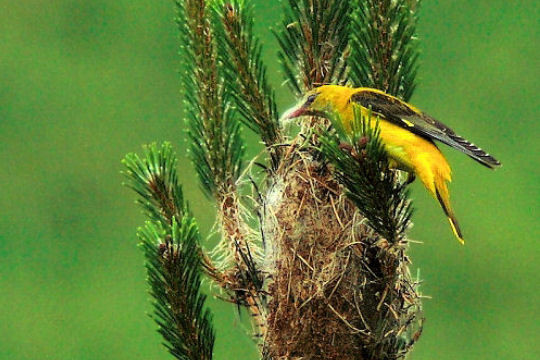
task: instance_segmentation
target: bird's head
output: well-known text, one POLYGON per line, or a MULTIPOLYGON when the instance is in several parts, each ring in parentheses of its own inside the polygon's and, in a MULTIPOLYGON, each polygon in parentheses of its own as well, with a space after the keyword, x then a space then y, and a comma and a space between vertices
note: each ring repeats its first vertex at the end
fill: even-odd
POLYGON ((333 85, 325 85, 313 89, 306 93, 303 98, 298 104, 283 115, 283 119, 290 120, 302 116, 314 116, 327 117, 328 113, 339 111, 345 106, 347 105, 354 89, 345 86, 333 85))

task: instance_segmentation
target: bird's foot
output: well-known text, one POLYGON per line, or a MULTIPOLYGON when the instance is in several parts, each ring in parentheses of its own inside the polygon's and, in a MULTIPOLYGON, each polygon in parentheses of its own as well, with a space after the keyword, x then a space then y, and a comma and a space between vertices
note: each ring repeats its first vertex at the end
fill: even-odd
POLYGON ((367 148, 366 147, 369 141, 369 138, 366 136, 362 136, 358 141, 358 147, 361 149, 367 148))
POLYGON ((367 155, 365 148, 369 140, 368 138, 364 136, 359 139, 356 147, 350 144, 351 143, 342 142, 339 144, 339 148, 343 151, 347 152, 354 158, 359 161, 363 160, 367 155))
POLYGON ((362 159, 362 155, 361 157, 355 148, 355 147, 348 143, 343 142, 339 144, 339 148, 343 151, 348 153, 355 159, 359 161, 363 160, 362 159))

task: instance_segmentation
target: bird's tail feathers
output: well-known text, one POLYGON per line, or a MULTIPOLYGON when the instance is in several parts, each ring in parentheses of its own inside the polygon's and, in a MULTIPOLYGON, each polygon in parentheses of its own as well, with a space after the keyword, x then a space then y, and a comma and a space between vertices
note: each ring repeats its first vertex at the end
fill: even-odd
POLYGON ((459 224, 455 215, 452 209, 449 199, 449 194, 447 186, 446 181, 442 180, 435 180, 435 190, 437 198, 450 223, 453 232, 456 237, 461 244, 465 243, 459 224))
POLYGON ((470 142, 464 138, 451 132, 448 136, 453 142, 448 144, 460 150, 476 161, 485 166, 491 169, 495 169, 501 167, 502 165, 498 160, 474 144, 470 142))

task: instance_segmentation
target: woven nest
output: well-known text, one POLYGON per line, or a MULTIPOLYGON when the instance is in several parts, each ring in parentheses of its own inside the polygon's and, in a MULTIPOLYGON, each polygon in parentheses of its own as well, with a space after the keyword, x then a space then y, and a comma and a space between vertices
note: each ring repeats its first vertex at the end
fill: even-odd
POLYGON ((407 242, 392 245, 365 226, 365 220, 345 195, 327 167, 316 160, 311 153, 295 150, 288 153, 272 182, 265 197, 264 226, 266 243, 265 256, 265 272, 269 274, 267 329, 263 350, 266 359, 399 359, 406 355, 421 332, 421 313, 417 282, 412 280, 409 271, 409 262, 405 254, 407 242))

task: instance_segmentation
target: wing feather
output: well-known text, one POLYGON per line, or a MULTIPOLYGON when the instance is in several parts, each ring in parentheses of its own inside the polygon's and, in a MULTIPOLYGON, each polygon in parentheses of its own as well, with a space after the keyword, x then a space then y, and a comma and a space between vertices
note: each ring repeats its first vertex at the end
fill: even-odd
POLYGON ((439 141, 461 151, 488 168, 495 168, 501 166, 500 162, 480 148, 457 134, 449 127, 430 116, 416 109, 402 101, 385 93, 370 89, 362 89, 352 95, 350 100, 366 108, 370 108, 381 117, 395 124, 426 138, 439 141))

